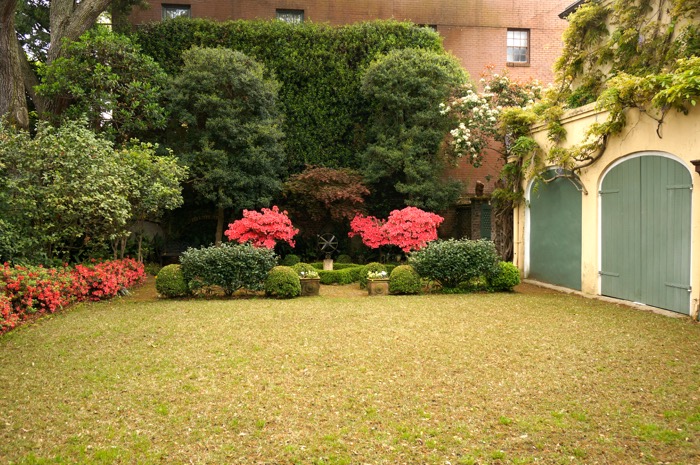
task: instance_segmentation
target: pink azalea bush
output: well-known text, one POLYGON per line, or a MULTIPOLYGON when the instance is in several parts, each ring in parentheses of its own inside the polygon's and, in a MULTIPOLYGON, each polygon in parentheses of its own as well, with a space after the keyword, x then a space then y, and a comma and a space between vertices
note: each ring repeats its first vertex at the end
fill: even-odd
POLYGON ((407 207, 401 210, 395 210, 391 212, 387 220, 380 220, 371 216, 357 215, 351 222, 351 230, 348 236, 353 237, 357 235, 361 237, 364 244, 371 248, 377 248, 384 245, 396 245, 405 253, 421 249, 428 243, 437 239, 437 229, 444 220, 444 218, 436 214, 424 211, 415 207, 407 207))
POLYGON ((73 302, 102 300, 116 296, 119 291, 139 283, 146 277, 143 264, 132 259, 113 260, 72 267, 65 265, 59 268, 12 266, 6 263, 0 267, 0 334, 9 330, 33 316, 53 313, 73 302))
POLYGON ((252 210, 244 210, 242 219, 234 221, 224 233, 229 240, 241 243, 249 242, 255 247, 261 247, 272 249, 278 241, 285 241, 292 247, 296 246, 293 237, 300 231, 294 228, 290 219, 287 211, 280 211, 277 206, 273 206, 272 209, 262 208, 260 212, 252 210))

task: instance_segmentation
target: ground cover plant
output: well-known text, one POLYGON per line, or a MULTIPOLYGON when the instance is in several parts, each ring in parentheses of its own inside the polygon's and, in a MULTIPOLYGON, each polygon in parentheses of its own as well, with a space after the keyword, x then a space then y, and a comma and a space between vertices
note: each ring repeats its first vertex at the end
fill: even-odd
POLYGON ((521 286, 518 293, 368 297, 354 286, 322 286, 320 298, 285 300, 184 301, 158 300, 149 286, 124 299, 85 305, 0 337, 0 413, 0 456, 8 463, 273 463, 286 464, 413 463, 444 464, 602 463, 615 464, 695 463, 700 451, 700 361, 691 355, 700 351, 700 327, 686 319, 673 319, 601 302, 521 286))

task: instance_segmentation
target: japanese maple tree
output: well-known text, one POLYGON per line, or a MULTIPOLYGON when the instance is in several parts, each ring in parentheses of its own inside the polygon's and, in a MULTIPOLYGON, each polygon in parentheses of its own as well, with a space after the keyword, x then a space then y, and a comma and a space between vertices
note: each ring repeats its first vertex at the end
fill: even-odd
POLYGON ((352 220, 350 238, 359 235, 362 239, 364 244, 371 248, 377 248, 384 245, 393 245, 399 247, 404 253, 420 249, 429 242, 437 239, 437 228, 443 222, 444 218, 436 214, 424 211, 415 207, 407 207, 401 210, 395 210, 391 212, 387 220, 380 220, 374 217, 358 215, 352 220))
POLYGON ((280 211, 277 206, 273 206, 272 209, 262 208, 260 212, 253 210, 243 210, 243 218, 230 224, 228 229, 224 233, 229 240, 241 243, 251 242, 254 247, 263 247, 272 249, 278 241, 284 241, 294 248, 295 242, 292 238, 300 231, 294 228, 290 219, 289 219, 287 211, 280 211))
POLYGON ((310 165, 302 172, 291 176, 284 186, 285 196, 288 202, 290 213, 296 224, 301 226, 302 231, 308 235, 314 235, 321 232, 322 227, 328 223, 345 224, 358 214, 364 212, 364 197, 370 193, 367 187, 363 184, 361 175, 353 170, 346 168, 339 169, 310 165))

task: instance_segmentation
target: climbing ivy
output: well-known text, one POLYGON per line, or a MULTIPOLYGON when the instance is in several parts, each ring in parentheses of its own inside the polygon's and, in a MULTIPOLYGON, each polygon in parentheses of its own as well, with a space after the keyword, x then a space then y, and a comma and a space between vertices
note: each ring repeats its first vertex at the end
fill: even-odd
MULTIPOLYGON (((600 2, 592 0, 582 5, 568 17, 569 26, 564 35, 564 49, 555 66, 556 76, 555 85, 546 93, 546 97, 531 110, 513 109, 511 113, 502 115, 502 123, 519 125, 534 112, 537 122, 546 125, 549 140, 555 145, 545 154, 530 139, 521 153, 516 153, 502 175, 510 187, 519 184, 525 175, 536 175, 544 164, 558 165, 575 173, 597 161, 605 151, 609 138, 621 132, 625 127, 628 110, 635 109, 657 122, 657 135, 663 137, 662 128, 666 115, 673 110, 687 114, 700 100, 700 29, 700 0, 617 0, 600 2), (592 103, 596 102, 596 109, 607 112, 607 119, 589 126, 581 143, 566 148, 561 145, 566 139, 566 132, 560 120, 565 110, 592 103)), ((510 194, 519 190, 511 189, 510 194)))
POLYGON ((366 149, 366 123, 368 116, 368 102, 360 95, 361 80, 365 70, 374 59, 393 50, 415 48, 446 54, 438 34, 426 28, 403 22, 391 21, 375 21, 336 27, 326 24, 311 23, 291 24, 281 21, 220 21, 180 18, 146 25, 134 34, 144 53, 152 57, 168 74, 177 75, 182 67, 182 53, 193 46, 230 48, 244 53, 264 65, 268 73, 281 83, 279 98, 282 112, 286 115, 282 128, 286 136, 287 169, 290 173, 301 172, 307 164, 339 168, 343 167, 360 168, 362 164, 357 155, 366 149))

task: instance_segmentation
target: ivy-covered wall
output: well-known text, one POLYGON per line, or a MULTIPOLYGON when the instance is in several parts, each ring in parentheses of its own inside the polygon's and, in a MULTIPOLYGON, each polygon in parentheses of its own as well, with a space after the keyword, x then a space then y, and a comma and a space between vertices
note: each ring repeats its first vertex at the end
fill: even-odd
POLYGON ((238 21, 218 22, 200 19, 177 19, 147 25, 136 31, 136 37, 144 52, 150 55, 170 74, 176 74, 182 65, 181 53, 193 46, 212 47, 220 46, 238 50, 262 62, 282 85, 279 96, 285 117, 284 127, 288 166, 290 173, 301 171, 305 164, 319 164, 331 167, 358 167, 359 161, 357 155, 365 149, 365 123, 367 119, 367 106, 360 94, 360 82, 363 71, 378 55, 397 49, 418 48, 444 52, 440 37, 429 29, 394 21, 375 21, 340 27, 309 23, 293 25, 280 21, 238 21))

